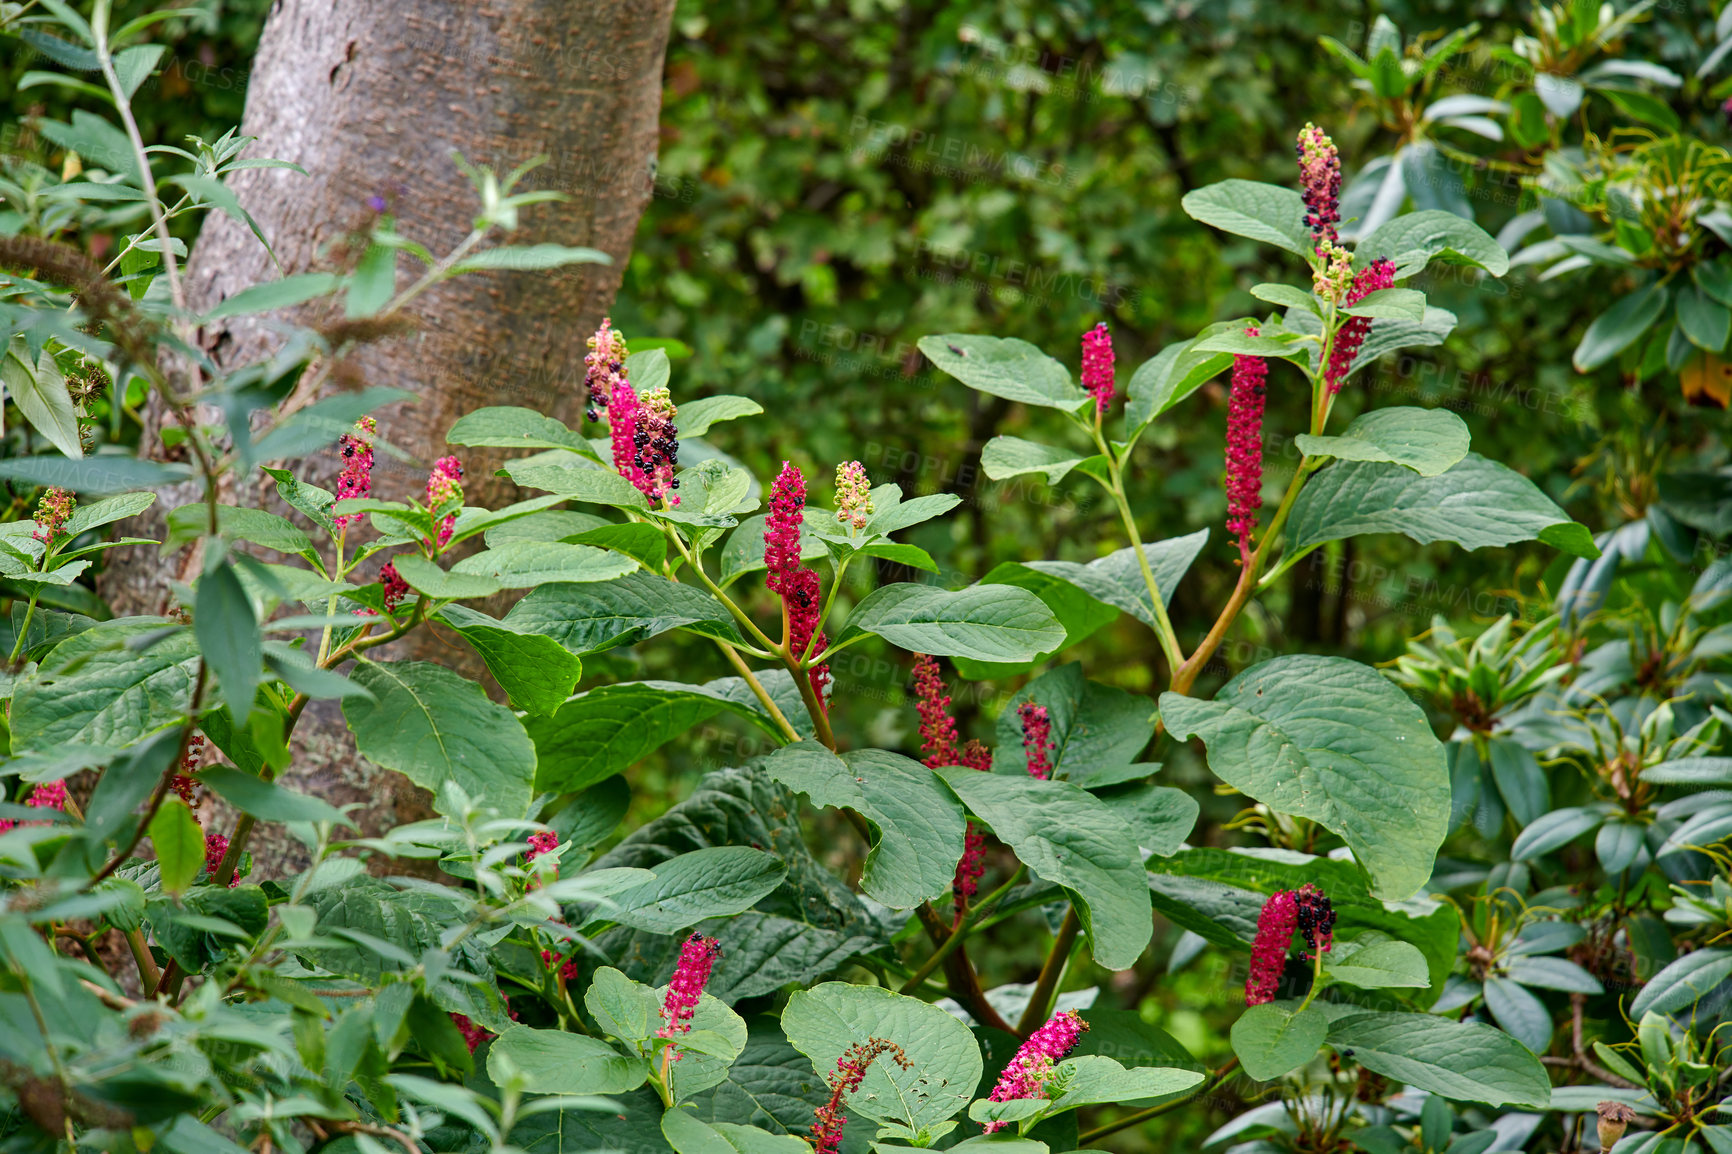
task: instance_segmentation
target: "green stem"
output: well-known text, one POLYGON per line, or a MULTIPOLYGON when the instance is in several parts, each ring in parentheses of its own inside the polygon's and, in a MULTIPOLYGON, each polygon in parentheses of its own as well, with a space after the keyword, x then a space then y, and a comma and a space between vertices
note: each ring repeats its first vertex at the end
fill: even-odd
POLYGON ((772 655, 780 655, 784 650, 764 634, 745 612, 712 580, 699 562, 687 548, 677 532, 664 525, 664 531, 705 588, 725 606, 733 617, 772 655))
POLYGON ((906 995, 913 993, 950 954, 963 943, 977 922, 989 914, 1009 891, 1021 880, 1027 867, 1020 864, 1007 880, 966 912, 962 920, 953 930, 951 934, 903 984, 899 992, 906 995))
POLYGON ((1166 604, 1148 559, 1125 491, 1119 462, 1103 437, 1097 420, 1092 431, 1095 442, 1107 461, 1110 482, 1105 486, 1115 503, 1137 559, 1150 596, 1157 637, 1171 669, 1177 670, 1184 661, 1184 656, 1177 640, 1176 633, 1167 613, 1166 604))
POLYGON ((1049 1009, 1080 929, 1080 920, 1073 903, 1067 911, 1016 1030, 1017 1034, 1025 1039, 1047 1019, 1049 1009))
POLYGON ((8 658, 8 665, 13 666, 18 662, 40 593, 40 587, 32 592, 27 605, 27 609, 17 635, 14 646, 8 658))
POLYGON ((716 644, 748 685, 754 695, 791 742, 798 742, 802 738, 750 668, 732 645, 718 640, 716 644))
POLYGON ((1077 1140, 1083 1144, 1089 1143, 1173 1111, 1219 1089, 1225 1082, 1238 1063, 1238 1058, 1230 1060, 1216 1072, 1210 1082, 1193 1095, 1139 1111, 1110 1123, 1082 1132, 1077 1140))
POLYGON ((1311 1004, 1322 984, 1322 949, 1317 949, 1314 953, 1313 979, 1310 988, 1297 1013, 1303 1013, 1311 1004))

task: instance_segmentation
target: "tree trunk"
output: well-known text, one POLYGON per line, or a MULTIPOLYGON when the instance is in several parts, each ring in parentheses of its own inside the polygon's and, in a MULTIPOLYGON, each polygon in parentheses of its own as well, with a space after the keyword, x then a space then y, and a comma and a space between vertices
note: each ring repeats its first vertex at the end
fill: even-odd
MULTIPOLYGON (((445 453, 444 433, 458 416, 482 405, 523 404, 572 423, 580 416, 584 345, 613 301, 640 215, 653 191, 662 70, 674 0, 318 0, 278 0, 267 21, 250 81, 242 132, 258 138, 247 154, 295 161, 311 175, 261 167, 233 175, 230 185, 272 244, 286 274, 320 266, 331 244, 368 219, 372 196, 387 197, 402 233, 442 255, 470 232, 479 201, 451 152, 502 173, 540 153, 552 157, 522 187, 558 188, 570 199, 526 208, 518 232, 493 242, 581 244, 609 252, 614 262, 546 272, 474 273, 423 294, 412 306, 415 332, 362 348, 347 379, 411 389, 420 400, 379 414, 381 437, 415 457, 406 464, 380 452, 373 492, 391 500, 420 494, 430 460, 445 453)), ((402 779, 360 762, 335 703, 313 703, 298 727, 287 783, 334 801, 364 803, 357 816, 367 833, 423 812, 425 797, 402 779)), ((243 288, 278 276, 269 256, 246 227, 214 211, 205 222, 187 270, 190 305, 203 312, 243 288)), ((187 580, 188 553, 171 570, 153 549, 136 549, 109 569, 103 589, 119 613, 162 612, 171 605, 170 579, 187 580)), ((249 363, 278 341, 273 329, 255 319, 237 318, 206 327, 200 335, 204 348, 224 368, 249 363)), ((510 486, 492 476, 497 460, 464 451, 471 504, 514 500, 510 486)), ((407 654, 461 665, 469 654, 453 639, 422 636, 407 654)), ((334 451, 293 465, 307 479, 331 489, 342 461, 334 451)), ((273 864, 292 868, 301 851, 291 843, 263 844, 254 837, 253 849, 273 864)), ((239 501, 275 498, 253 478, 239 478, 239 501)), ((196 492, 164 493, 163 508, 197 499, 196 492)), ((399 288, 420 270, 406 257, 399 261, 399 288)), ((159 450, 157 415, 145 443, 159 450)))

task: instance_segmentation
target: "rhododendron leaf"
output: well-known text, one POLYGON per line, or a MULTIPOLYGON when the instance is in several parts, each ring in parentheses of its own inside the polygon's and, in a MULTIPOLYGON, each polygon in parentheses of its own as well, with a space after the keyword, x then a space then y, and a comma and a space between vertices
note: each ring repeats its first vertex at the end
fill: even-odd
POLYGON ((655 880, 617 895, 596 913, 596 918, 655 933, 671 934, 687 930, 703 919, 739 914, 779 887, 788 875, 787 865, 772 853, 743 846, 718 846, 678 855, 654 867, 655 880))
POLYGON ((1458 1022, 1428 1014, 1402 1013, 1363 1013, 1339 1017, 1329 1027, 1327 1043, 1339 1051, 1352 1050, 1354 1060, 1366 1068, 1400 1082, 1453 1100, 1545 1110, 1551 1105, 1551 1080, 1538 1059, 1510 1035, 1487 1024, 1458 1022))
POLYGON ((1669 964, 1646 983, 1638 993, 1628 1012, 1637 1019, 1650 1012, 1666 1015, 1677 1015, 1713 993, 1732 978, 1732 948, 1705 948, 1685 955, 1669 964))
POLYGON ((1448 263, 1481 267, 1495 277, 1502 277, 1509 269, 1509 255, 1495 239, 1469 220, 1448 211, 1428 209, 1397 217, 1383 224, 1361 240, 1355 248, 1355 266, 1363 269, 1376 259, 1389 259, 1397 265, 1396 280, 1404 280, 1418 273, 1433 259, 1441 258, 1448 263))
POLYGON ((830 1075, 850 1047, 876 1037, 898 1044, 909 1066, 906 1070, 888 1054, 880 1056, 867 1070, 859 1088, 844 1099, 850 1112, 917 1130, 939 1123, 961 1111, 973 1096, 984 1071, 979 1048, 970 1030, 958 1019, 931 1004, 884 989, 831 982, 791 995, 780 1021, 790 1043, 807 1057, 821 1081, 830 1075))
POLYGON ((1117 1103, 1183 1092, 1200 1084, 1205 1076, 1200 1072, 1186 1069, 1151 1067, 1127 1068, 1114 1059, 1103 1055, 1073 1056, 1060 1064, 1055 1077, 1065 1087, 1051 1104, 1051 1113, 1106 1103, 1117 1103))
POLYGON ((1247 1008, 1231 1027, 1231 1040, 1234 1051, 1248 1076, 1259 1081, 1272 1081, 1311 1061, 1323 1045, 1329 1029, 1329 1016, 1315 1005, 1300 1011, 1274 1003, 1267 1003, 1247 1008))
POLYGON ((610 581, 638 568, 638 563, 628 556, 589 546, 554 542, 509 542, 466 558, 452 567, 450 573, 488 579, 507 589, 531 588, 552 583, 581 583, 610 581))
POLYGON ((487 1062, 489 1076, 501 1085, 514 1075, 529 1093, 562 1094, 602 1094, 626 1092, 644 1084, 649 1066, 643 1058, 622 1054, 613 1046, 599 1039, 554 1029, 536 1029, 516 1023, 491 1042, 487 1062))
POLYGON ((723 394, 681 403, 674 419, 681 439, 703 436, 713 425, 746 416, 756 415, 765 411, 758 402, 743 396, 723 394))
POLYGON ((1314 241, 1304 223, 1306 210, 1299 192, 1282 186, 1239 179, 1228 179, 1185 194, 1181 203, 1184 211, 1194 219, 1229 233, 1272 244, 1295 254, 1308 255, 1313 251, 1314 241))
POLYGON ((469 412, 454 423, 447 435, 447 443, 459 446, 566 450, 594 460, 598 459, 585 438, 562 423, 533 409, 516 406, 491 406, 469 412))
POLYGON ((1151 699, 1085 679, 1081 664, 1073 662, 1042 674, 1012 697, 998 715, 992 768, 995 773, 1027 774, 1027 758, 1018 706, 1028 700, 1046 708, 1050 727, 1050 760, 1055 777, 1074 781, 1093 767, 1133 763, 1155 733, 1155 704, 1151 699))
POLYGON ((1587 372, 1609 361, 1634 342, 1666 312, 1669 296, 1664 284, 1656 282, 1645 285, 1622 297, 1593 320, 1584 333, 1572 357, 1572 363, 1578 372, 1587 372))
POLYGON ((1408 988, 1427 988, 1431 983, 1426 959, 1416 946, 1404 941, 1379 941, 1354 950, 1346 943, 1337 942, 1334 949, 1324 955, 1325 977, 1363 989, 1408 988))
POLYGON ((384 768, 395 770, 434 794, 436 808, 443 804, 442 786, 448 781, 508 816, 520 816, 527 808, 535 766, 535 749, 518 718, 507 708, 488 699, 480 686, 439 665, 420 662, 377 662, 361 660, 352 673, 353 680, 373 694, 373 699, 346 698, 342 710, 361 754, 384 768))
POLYGON ((1298 435, 1293 439, 1302 452, 1316 456, 1329 456, 1344 460, 1394 462, 1425 476, 1435 476, 1452 468, 1467 455, 1471 437, 1466 423, 1449 410, 1399 406, 1374 410, 1355 419, 1341 434, 1332 436, 1298 435))
POLYGON ((460 605, 447 605, 434 616, 458 632, 482 658, 515 707, 535 716, 552 713, 566 700, 582 674, 582 660, 546 635, 522 632, 483 613, 460 605))
POLYGON ((1371 292, 1354 304, 1345 306, 1340 310, 1347 315, 1375 319, 1393 319, 1415 321, 1422 321, 1425 315, 1426 299, 1423 293, 1412 289, 1390 288, 1371 292))
POLYGON ((809 741, 773 754, 766 764, 772 775, 792 789, 812 795, 814 804, 850 807, 861 813, 879 834, 862 869, 861 888, 868 896, 889 907, 903 909, 948 894, 962 852, 966 821, 960 805, 923 764, 877 748, 850 752, 839 758, 809 741), (829 761, 817 755, 817 750, 829 755, 829 761))
POLYGON ((610 582, 549 585, 534 589, 503 618, 509 627, 551 636, 574 653, 584 655, 638 642, 678 627, 726 641, 741 641, 727 608, 703 590, 640 570, 610 582))
POLYGON ((1001 434, 990 439, 982 450, 981 465, 986 477, 996 481, 1029 474, 1041 474, 1050 485, 1059 482, 1088 454, 1001 434))
POLYGON ((506 463, 501 472, 517 484, 529 488, 546 490, 571 500, 625 508, 648 509, 648 499, 629 481, 609 469, 555 464, 539 456, 506 463))
POLYGON ((1069 783, 1000 774, 983 774, 959 766, 936 769, 974 815, 982 820, 1036 874, 1065 888, 1075 902, 1096 963, 1114 970, 1130 968, 1148 944, 1152 931, 1147 879, 1133 832, 1106 803, 1069 783))
POLYGON ((1436 476, 1423 476, 1400 464, 1372 461, 1342 461, 1324 469, 1308 482, 1294 503, 1287 527, 1287 549, 1302 552, 1328 541, 1366 534, 1401 533, 1423 544, 1449 540, 1471 550, 1535 539, 1576 556, 1592 558, 1600 556, 1588 529, 1573 521, 1527 477, 1471 452, 1453 467, 1436 476))
POLYGON ((1263 662, 1231 679, 1210 702, 1165 692, 1159 701, 1163 720, 1174 739, 1203 738, 1211 770, 1235 788, 1279 812, 1314 820, 1342 837, 1370 876, 1374 894, 1393 901, 1411 897, 1429 880, 1436 851, 1447 832, 1452 794, 1444 751, 1423 711, 1398 688, 1372 668, 1341 658, 1294 654, 1263 662))
POLYGON ((1067 367, 1022 339, 960 334, 927 335, 918 341, 918 347, 937 368, 981 392, 1032 405, 1073 410, 1089 398, 1074 382, 1067 367))
POLYGON ((491 596, 502 588, 500 582, 490 576, 444 570, 437 563, 417 554, 403 554, 392 559, 397 571, 411 589, 435 599, 477 598, 491 596))
POLYGON ((857 605, 837 641, 847 641, 866 633, 876 634, 907 650, 937 656, 964 656, 986 661, 1026 661, 1057 648, 1066 632, 1041 599, 1024 589, 1005 585, 975 585, 952 591, 911 583, 900 583, 879 588, 857 605))
POLYGON ((558 705, 548 716, 527 718, 524 724, 538 751, 536 789, 564 793, 586 788, 628 768, 676 737, 725 710, 780 736, 755 700, 739 701, 720 682, 702 686, 673 682, 630 682, 599 686, 558 705))

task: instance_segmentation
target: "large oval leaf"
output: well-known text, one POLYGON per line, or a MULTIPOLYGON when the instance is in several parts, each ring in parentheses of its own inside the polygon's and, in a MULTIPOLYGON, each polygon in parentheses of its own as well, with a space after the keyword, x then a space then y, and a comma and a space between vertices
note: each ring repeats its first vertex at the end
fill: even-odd
POLYGON ((917 346, 937 368, 979 391, 1027 404, 1073 410, 1087 398, 1064 366, 1028 342, 1019 339, 959 334, 923 336, 917 346))
POLYGON ((1056 649, 1066 634, 1046 604, 1028 590, 1006 585, 976 585, 953 591, 912 583, 898 583, 875 590, 857 605, 838 640, 846 641, 865 633, 876 634, 909 651, 940 656, 967 657, 990 662, 1019 662, 1056 649))
POLYGON ((1544 1111, 1550 1107, 1552 1089, 1549 1076, 1537 1058, 1508 1034, 1487 1024, 1457 1022, 1428 1014, 1368 1013, 1350 1015, 1336 1020, 1329 1029, 1328 1043, 1339 1051, 1352 1050, 1354 1060, 1377 1073, 1453 1100, 1517 1106, 1544 1111))
POLYGON ((1211 769, 1229 784, 1278 811, 1314 820, 1343 837, 1371 878, 1374 893, 1389 900, 1409 899, 1429 880, 1435 854, 1448 830, 1451 791, 1444 748, 1433 734, 1423 711, 1386 679, 1365 665, 1339 658, 1299 655, 1265 661, 1234 678, 1207 702, 1167 692, 1159 700, 1165 724, 1174 738, 1202 737, 1211 769))
POLYGON ((681 854, 654 867, 655 880, 612 897, 613 904, 600 913, 605 919, 653 933, 672 934, 687 929, 707 918, 741 914, 783 883, 789 868, 773 854, 746 846, 717 846, 681 854))

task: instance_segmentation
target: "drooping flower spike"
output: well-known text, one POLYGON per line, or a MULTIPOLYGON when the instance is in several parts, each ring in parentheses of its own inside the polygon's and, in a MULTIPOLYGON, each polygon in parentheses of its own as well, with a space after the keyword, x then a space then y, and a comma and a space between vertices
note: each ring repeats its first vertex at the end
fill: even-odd
MULTIPOLYGON (((1257 513, 1260 508, 1263 467, 1263 423, 1266 400, 1267 365, 1262 357, 1239 355, 1235 358, 1229 396, 1225 464, 1225 486, 1228 503, 1227 530, 1238 539, 1242 560, 1248 563, 1250 555, 1250 537, 1257 523, 1257 513)), ((1258 336, 1257 326, 1247 326, 1247 336, 1258 336)))
MULTIPOLYGON (((995 1102, 1046 1097, 1046 1084, 1051 1078, 1057 1065, 1074 1047, 1078 1038, 1088 1027, 1076 1011, 1066 1010, 1054 1015, 1025 1041, 1002 1073, 989 1098, 995 1102)), ((995 1133, 1009 1124, 1000 1120, 985 1124, 986 1134, 995 1133)))
POLYGON ((936 658, 920 653, 915 656, 913 681, 920 724, 922 761, 931 769, 958 764, 958 736, 954 719, 950 713, 951 698, 945 687, 936 658))
POLYGON ((58 487, 49 487, 40 498, 34 519, 37 527, 32 534, 33 538, 47 545, 52 545, 55 539, 62 531, 76 504, 76 497, 71 490, 58 487))
POLYGON ((836 1071, 827 1078, 831 1093, 828 1102, 816 1108, 812 1136, 814 1154, 838 1154, 846 1116, 843 1109, 843 1098, 858 1089, 872 1063, 881 1056, 887 1056, 905 1070, 912 1067, 902 1047, 885 1039, 875 1037, 851 1046, 838 1058, 836 1071))
MULTIPOLYGON (((684 942, 675 971, 667 987, 661 1012, 664 1024, 656 1031, 657 1037, 672 1038, 690 1031, 690 1022, 720 951, 719 940, 694 933, 684 942)), ((678 1060, 683 1055, 675 1048, 671 1053, 672 1060, 678 1060)))
POLYGON ((1339 154, 1331 138, 1318 127, 1308 122, 1298 135, 1296 148, 1299 164, 1303 199, 1307 209, 1305 223, 1312 232, 1316 245, 1320 247, 1337 239, 1336 225, 1340 222, 1339 204, 1341 177, 1339 154))
POLYGON ((1251 955, 1250 968, 1245 988, 1247 1007, 1274 1001, 1285 966, 1289 946, 1297 924, 1297 904, 1292 891, 1278 891, 1267 899, 1260 913, 1251 955))
MULTIPOLYGON (((1372 325, 1371 319, 1364 317, 1348 317, 1337 332, 1325 378, 1331 396, 1339 392, 1353 366, 1356 357, 1372 325)), ((1392 287, 1394 283, 1395 264, 1387 259, 1378 259, 1359 271, 1346 295, 1345 303, 1350 306, 1357 303, 1373 292, 1392 287)))
MULTIPOLYGON (((375 464, 374 447, 377 431, 377 422, 372 416, 359 418, 351 431, 342 435, 339 444, 345 463, 338 480, 336 497, 338 501, 369 496, 371 492, 371 475, 375 464)), ((363 515, 356 513, 334 516, 333 522, 340 533, 361 520, 363 515)))
MULTIPOLYGON (((462 481, 464 474, 461 462, 454 456, 446 456, 436 461, 427 481, 426 501, 429 511, 435 511, 453 502, 461 503, 463 496, 462 481)), ((456 515, 453 511, 439 522, 437 545, 442 548, 449 543, 454 530, 456 515)))
POLYGON ((1112 401, 1115 391, 1114 366, 1115 356, 1109 331, 1106 324, 1102 322, 1084 334, 1082 340, 1082 361, 1081 372, 1083 387, 1096 401, 1097 414, 1104 414, 1112 401))
POLYGON ((1021 722, 1024 748, 1027 755, 1027 767, 1029 775, 1044 780, 1051 777, 1053 767, 1051 761, 1052 746, 1051 735, 1051 725, 1047 708, 1030 701, 1019 704, 1017 711, 1021 722))

